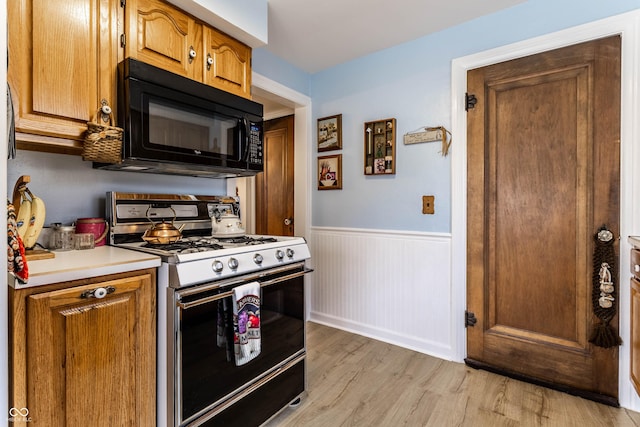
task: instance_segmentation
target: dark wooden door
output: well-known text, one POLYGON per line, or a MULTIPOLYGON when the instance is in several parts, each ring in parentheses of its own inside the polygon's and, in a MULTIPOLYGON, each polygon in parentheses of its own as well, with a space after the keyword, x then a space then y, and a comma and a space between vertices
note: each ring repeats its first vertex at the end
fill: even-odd
POLYGON ((265 160, 264 171, 256 176, 256 233, 268 235, 293 236, 294 230, 293 220, 294 202, 294 115, 266 121, 264 125, 264 156, 265 160))
MULTIPOLYGON (((618 386, 618 348, 599 348, 588 341, 595 321, 592 308, 593 236, 603 223, 619 238, 620 38, 616 37, 581 44, 473 70, 468 73, 468 89, 479 101, 468 113, 467 308, 477 317, 477 324, 467 329, 467 363, 574 391, 595 399, 617 404, 618 386)), ((617 332, 617 316, 612 323, 617 332)))

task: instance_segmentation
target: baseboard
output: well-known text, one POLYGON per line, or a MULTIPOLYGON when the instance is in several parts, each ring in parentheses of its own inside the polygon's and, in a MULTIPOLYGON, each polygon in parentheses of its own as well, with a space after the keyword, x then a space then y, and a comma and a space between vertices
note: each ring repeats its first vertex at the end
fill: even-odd
POLYGON ((335 317, 316 312, 311 312, 308 318, 309 321, 359 335, 379 341, 398 346, 444 360, 453 361, 449 356, 452 352, 451 348, 432 341, 417 339, 416 337, 399 334, 395 332, 386 330, 368 325, 359 324, 348 320, 335 317))
POLYGON ((582 390, 575 388, 555 383, 534 378, 497 367, 473 359, 465 358, 465 364, 475 369, 480 369, 521 381, 559 391, 610 406, 617 407, 621 406, 617 398, 589 391, 582 390))

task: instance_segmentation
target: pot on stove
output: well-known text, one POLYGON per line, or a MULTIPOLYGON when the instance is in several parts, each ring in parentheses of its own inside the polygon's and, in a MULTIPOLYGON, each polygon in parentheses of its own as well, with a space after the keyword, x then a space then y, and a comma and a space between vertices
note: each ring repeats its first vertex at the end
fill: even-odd
POLYGON ((235 237, 244 235, 246 231, 242 228, 242 224, 238 216, 227 211, 217 216, 212 217, 212 231, 214 237, 235 237))
POLYGON ((174 217, 170 223, 166 223, 163 219, 161 223, 156 224, 149 218, 148 213, 150 208, 148 208, 146 213, 147 219, 152 223, 152 227, 146 230, 142 238, 145 242, 155 244, 166 244, 173 243, 181 239, 182 235, 182 230, 184 227, 183 223, 178 229, 173 225, 175 218, 175 211, 171 208, 174 214, 174 217))

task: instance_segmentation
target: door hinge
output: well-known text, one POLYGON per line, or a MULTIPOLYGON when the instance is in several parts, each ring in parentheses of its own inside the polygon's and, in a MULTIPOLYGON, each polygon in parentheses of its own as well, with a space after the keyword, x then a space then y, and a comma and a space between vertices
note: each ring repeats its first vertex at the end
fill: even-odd
POLYGON ((126 4, 126 0, 120 0, 120 6, 123 8, 125 8, 126 4))
POLYGON ((465 93, 465 111, 467 111, 474 108, 477 102, 477 97, 473 94, 465 93))
POLYGON ((474 327, 477 322, 477 318, 476 318, 474 313, 469 311, 465 311, 465 327, 474 327))
POLYGON ((121 34, 120 39, 120 44, 123 49, 126 45, 126 36, 125 34, 121 34))

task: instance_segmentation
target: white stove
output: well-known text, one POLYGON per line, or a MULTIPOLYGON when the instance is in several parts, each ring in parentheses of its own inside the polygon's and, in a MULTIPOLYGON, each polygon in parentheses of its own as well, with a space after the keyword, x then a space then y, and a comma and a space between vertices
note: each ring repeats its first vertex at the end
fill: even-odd
POLYGON ((163 259, 157 273, 157 426, 181 427, 201 425, 228 425, 241 417, 246 425, 259 425, 282 408, 304 397, 306 386, 305 309, 304 276, 312 271, 306 265, 310 252, 305 240, 300 237, 246 235, 242 236, 212 236, 212 218, 224 212, 240 216, 240 202, 236 197, 124 193, 110 192, 107 196, 107 218, 110 228, 109 243, 115 246, 159 255, 163 259), (217 341, 226 335, 226 344, 234 341, 226 332, 231 321, 232 295, 236 287, 255 282, 260 286, 260 337, 263 346, 260 355, 245 365, 237 366, 230 355, 232 348, 217 341), (145 232, 161 220, 183 231, 178 241, 164 245, 150 244, 142 239, 145 232))
POLYGON ((236 239, 228 241, 219 238, 209 237, 201 238, 194 244, 193 237, 185 239, 174 244, 170 244, 168 249, 145 243, 123 243, 118 246, 155 254, 163 257, 163 261, 169 264, 169 286, 178 288, 211 281, 225 279, 250 273, 274 268, 292 263, 304 261, 310 257, 309 249, 304 239, 299 237, 267 236, 261 236, 251 235, 246 237, 247 243, 240 242, 236 239))
POLYGON ((222 236, 212 236, 211 218, 223 211, 229 211, 239 216, 240 212, 239 200, 235 197, 120 193, 112 192, 107 195, 107 218, 110 224, 110 241, 112 245, 159 255, 169 267, 169 286, 177 288, 234 277, 279 267, 290 263, 303 262, 311 256, 305 240, 301 237, 250 235, 228 237, 222 236), (174 243, 164 244, 150 244, 142 239, 143 232, 161 221, 173 223, 176 228, 183 227, 183 237, 174 243))

